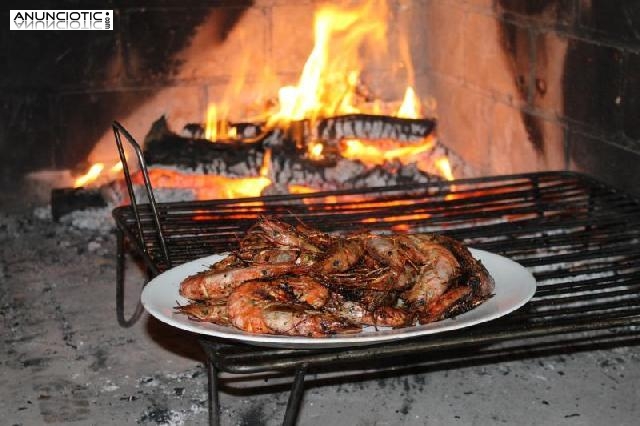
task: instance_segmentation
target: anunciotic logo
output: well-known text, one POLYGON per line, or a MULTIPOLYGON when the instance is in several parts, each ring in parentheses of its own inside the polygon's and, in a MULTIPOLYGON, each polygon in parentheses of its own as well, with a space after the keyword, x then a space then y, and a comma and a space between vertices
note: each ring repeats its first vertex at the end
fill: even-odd
POLYGON ((10 30, 112 30, 113 26, 113 10, 10 10, 10 30))

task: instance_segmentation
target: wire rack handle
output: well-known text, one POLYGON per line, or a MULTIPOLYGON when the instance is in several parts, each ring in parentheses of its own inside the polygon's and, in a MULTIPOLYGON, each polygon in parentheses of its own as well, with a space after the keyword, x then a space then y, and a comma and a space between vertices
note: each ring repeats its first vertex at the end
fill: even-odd
POLYGON ((114 121, 112 125, 119 156, 123 166, 123 171, 132 207, 136 222, 139 242, 144 253, 148 255, 147 246, 147 240, 143 231, 138 202, 135 193, 132 179, 122 140, 123 134, 125 139, 133 149, 137 158, 142 175, 146 192, 153 215, 157 235, 161 248, 163 257, 170 268, 172 264, 169 255, 162 227, 158 209, 148 171, 141 147, 129 132, 118 122, 114 121))

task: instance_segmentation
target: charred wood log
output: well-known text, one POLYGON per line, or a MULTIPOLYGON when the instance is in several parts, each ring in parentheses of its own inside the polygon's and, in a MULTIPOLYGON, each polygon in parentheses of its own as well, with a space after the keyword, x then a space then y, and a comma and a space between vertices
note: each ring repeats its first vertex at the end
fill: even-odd
POLYGON ((107 203, 104 198, 99 188, 88 188, 81 187, 77 188, 57 188, 52 190, 51 195, 51 210, 53 219, 57 221, 63 216, 74 211, 83 210, 90 208, 106 207, 107 203))
POLYGON ((403 164, 399 161, 393 161, 370 167, 358 160, 341 158, 331 164, 327 163, 320 163, 306 159, 293 157, 273 152, 271 178, 278 186, 299 185, 324 190, 344 189, 396 185, 408 183, 425 183, 443 180, 440 176, 422 171, 414 164, 403 164))
MULTIPOLYGON (((265 134, 251 141, 212 141, 201 138, 184 137, 173 133, 168 127, 166 121, 163 116, 153 124, 150 131, 145 138, 143 154, 148 166, 168 166, 182 168, 200 172, 204 174, 214 174, 228 176, 254 176, 258 174, 262 163, 266 143, 272 135, 265 134)), ((192 134, 197 134, 199 129, 189 128, 192 134)))
MULTIPOLYGON (((260 136, 263 133, 262 128, 263 125, 259 123, 248 123, 244 122, 232 123, 226 123, 227 128, 234 131, 237 139, 243 140, 250 140, 260 136)), ((205 127, 199 123, 187 123, 184 127, 181 133, 183 137, 195 139, 204 139, 205 135, 205 127)))
POLYGON ((214 142, 204 139, 191 139, 172 134, 157 140, 148 141, 145 145, 144 152, 144 157, 148 166, 160 165, 169 166, 176 166, 188 169, 202 171, 202 173, 214 173, 223 175, 234 174, 233 170, 240 164, 245 164, 250 170, 255 168, 255 174, 259 170, 264 152, 262 143, 222 142, 214 142))
POLYGON ((421 141, 435 130, 436 121, 432 119, 412 119, 373 115, 359 114, 332 117, 320 120, 317 126, 317 133, 320 139, 335 141, 347 138, 354 139, 367 139, 371 140, 382 139, 395 140, 401 142, 421 141))

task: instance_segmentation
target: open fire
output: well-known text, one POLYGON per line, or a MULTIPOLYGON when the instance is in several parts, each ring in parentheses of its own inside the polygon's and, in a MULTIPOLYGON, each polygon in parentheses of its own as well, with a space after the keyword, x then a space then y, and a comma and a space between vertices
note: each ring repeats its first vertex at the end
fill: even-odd
MULTIPOLYGON (((323 4, 316 12, 314 22, 314 46, 300 74, 297 84, 281 86, 276 96, 239 106, 235 100, 240 93, 248 91, 246 73, 241 69, 229 83, 222 99, 209 104, 202 125, 186 126, 197 130, 181 140, 196 139, 210 141, 213 149, 234 149, 239 144, 261 143, 256 158, 261 164, 246 167, 242 172, 213 172, 209 169, 202 170, 166 160, 155 164, 151 160, 150 177, 155 189, 192 189, 194 199, 255 197, 268 193, 304 193, 324 189, 337 189, 347 186, 344 181, 350 180, 352 186, 391 184, 385 176, 416 173, 418 182, 433 179, 454 179, 454 174, 446 150, 436 139, 433 120, 426 119, 423 104, 414 90, 414 77, 406 43, 400 46, 406 69, 403 96, 399 99, 386 99, 370 90, 365 69, 368 61, 383 56, 389 51, 387 32, 389 13, 386 1, 372 0, 355 9, 323 4), (342 181, 304 178, 281 178, 295 174, 276 169, 274 159, 279 158, 281 164, 283 151, 298 158, 292 160, 293 168, 326 168, 332 176, 348 172, 342 181), (360 175, 371 175, 381 171, 382 177, 360 179, 360 175), (333 129, 332 118, 339 121, 340 130, 333 129), (247 124, 252 130, 248 135, 240 128, 247 124), (426 128, 412 135, 416 126, 426 128), (287 144, 296 146, 292 151, 287 144)), ((75 180, 75 187, 95 186, 116 180, 121 173, 122 163, 114 160, 112 164, 96 163, 75 180)), ((264 84, 272 77, 267 69, 264 84)), ((141 183, 141 177, 134 177, 134 183, 141 183)))

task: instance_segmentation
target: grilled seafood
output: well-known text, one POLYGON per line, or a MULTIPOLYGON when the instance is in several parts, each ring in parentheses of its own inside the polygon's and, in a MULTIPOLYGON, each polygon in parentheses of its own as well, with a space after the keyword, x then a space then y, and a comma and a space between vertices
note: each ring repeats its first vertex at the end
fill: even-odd
POLYGON ((425 256, 426 263, 420 266, 414 285, 403 294, 406 301, 416 307, 424 306, 445 293, 458 273, 459 267, 458 261, 450 251, 443 247, 438 245, 431 245, 426 247, 429 256, 425 256))
POLYGON ((353 294, 349 295, 341 294, 334 294, 331 300, 327 305, 326 310, 353 323, 374 326, 399 328, 410 324, 413 320, 413 313, 400 307, 394 306, 395 299, 391 300, 383 294, 374 295, 376 292, 368 292, 367 297, 353 299, 353 294))
POLYGON ((187 305, 177 306, 174 309, 179 312, 187 315, 191 319, 195 321, 208 322, 220 325, 229 325, 226 301, 218 301, 214 300, 212 301, 199 301, 193 302, 187 305))
POLYGON ((279 334, 321 337, 336 334, 359 332, 363 325, 395 328, 438 321, 468 311, 492 296, 495 284, 485 267, 458 241, 438 234, 402 234, 382 235, 360 232, 344 236, 330 235, 300 223, 292 225, 275 218, 261 217, 238 242, 239 248, 206 270, 185 279, 180 286, 180 294, 193 302, 174 309, 194 320, 234 326, 249 333, 279 334))
POLYGON ((277 263, 275 264, 257 264, 250 266, 227 269, 228 270, 210 270, 204 271, 189 277, 181 283, 179 292, 183 297, 194 300, 217 299, 223 299, 229 296, 234 287, 246 281, 262 278, 264 279, 277 277, 291 272, 297 265, 290 263, 277 263))
POLYGON ((276 245, 282 246, 299 248, 314 253, 320 252, 320 248, 312 243, 309 238, 292 226, 284 222, 271 219, 263 216, 257 223, 256 226, 263 232, 267 239, 276 245))
MULTIPOLYGON (((232 324, 242 330, 252 333, 298 335, 313 337, 321 337, 331 334, 356 332, 360 331, 360 327, 327 312, 316 310, 282 286, 268 281, 248 281, 237 287, 230 295, 227 304, 229 317, 232 324)), ((305 285, 301 280, 298 284, 305 285)), ((315 288, 315 283, 310 285, 315 288)))
POLYGON ((364 246, 362 241, 358 238, 352 238, 354 239, 337 240, 331 245, 326 256, 321 261, 317 262, 314 269, 321 274, 329 274, 346 271, 352 267, 360 258, 364 253, 364 246))
POLYGON ((470 287, 462 286, 458 286, 446 292, 440 297, 434 300, 422 309, 418 311, 418 318, 420 323, 424 324, 440 320, 466 311, 473 307, 471 300, 473 291, 470 287))
POLYGON ((388 267, 381 267, 372 270, 364 267, 350 271, 346 273, 337 273, 325 278, 328 285, 333 288, 367 289, 381 291, 391 291, 404 289, 415 282, 416 276, 416 270, 411 266, 406 266, 399 270, 395 270, 388 267))

